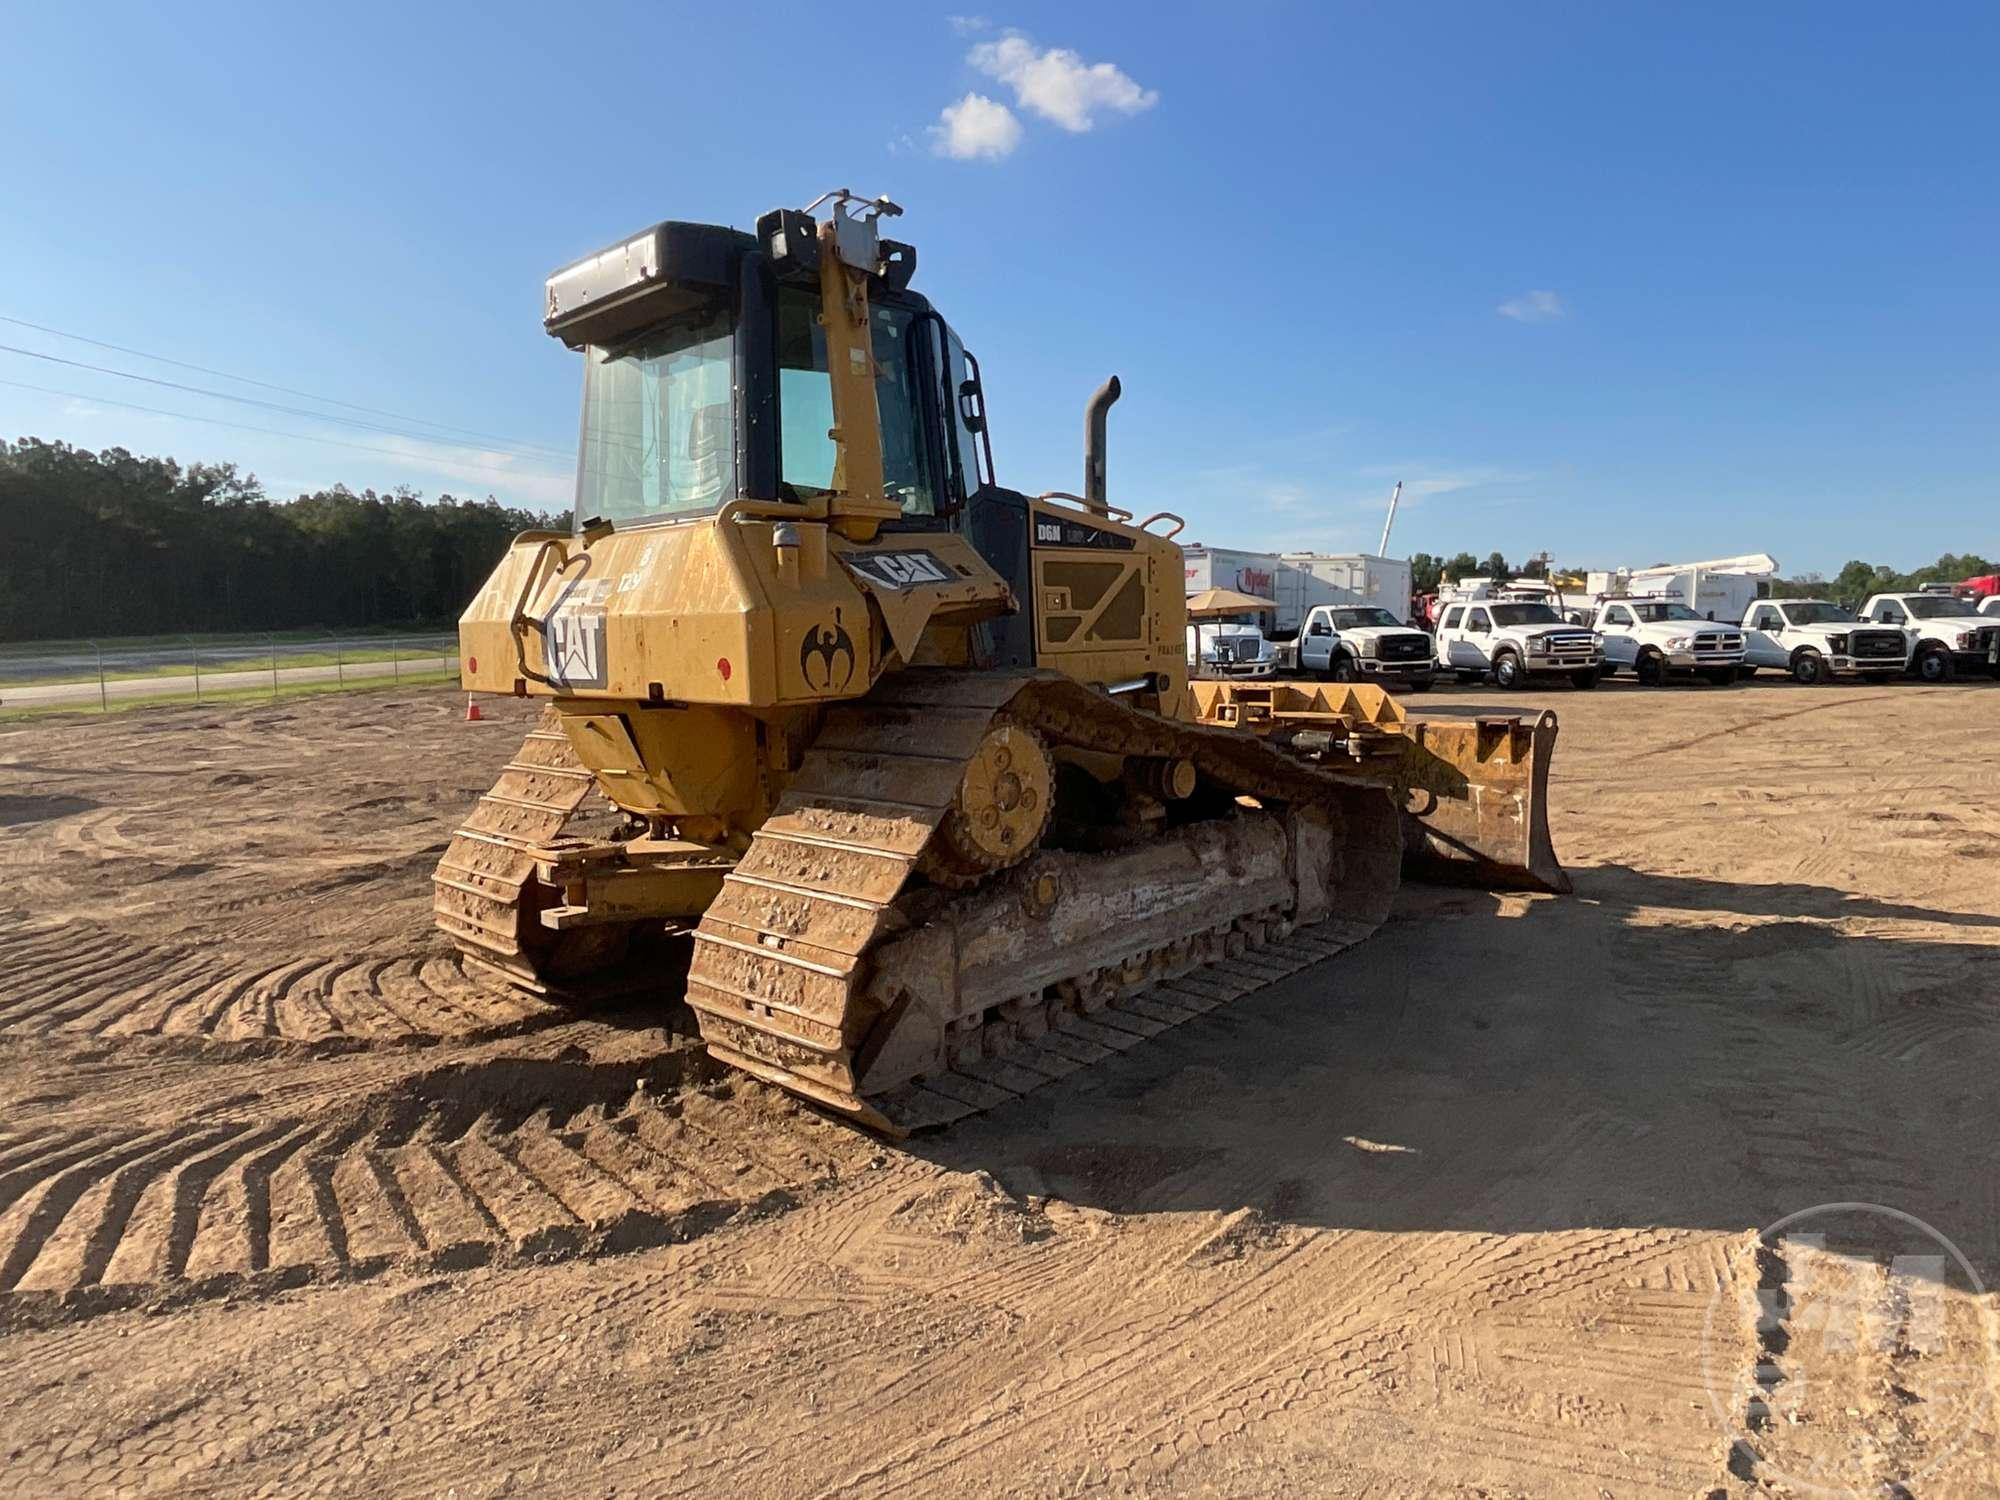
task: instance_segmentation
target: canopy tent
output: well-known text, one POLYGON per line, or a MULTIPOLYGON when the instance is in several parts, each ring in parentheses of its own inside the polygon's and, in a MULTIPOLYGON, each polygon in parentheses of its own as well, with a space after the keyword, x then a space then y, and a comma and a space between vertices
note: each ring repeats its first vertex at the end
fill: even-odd
POLYGON ((1213 587, 1187 597, 1187 610, 1190 617, 1197 618, 1223 616, 1277 609, 1276 601, 1249 595, 1225 588, 1213 587))

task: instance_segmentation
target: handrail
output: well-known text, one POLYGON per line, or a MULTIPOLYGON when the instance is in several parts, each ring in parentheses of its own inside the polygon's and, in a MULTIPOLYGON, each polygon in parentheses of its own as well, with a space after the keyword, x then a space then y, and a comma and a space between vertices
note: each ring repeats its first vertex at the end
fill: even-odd
MULTIPOLYGON (((533 625, 539 630, 545 630, 546 621, 537 619, 527 613, 527 605, 536 589, 538 574, 544 559, 552 549, 563 547, 571 538, 566 534, 546 533, 528 570, 511 616, 509 630, 516 649, 518 673, 522 678, 553 687, 558 686, 551 678, 530 668, 526 660, 524 626, 533 625)), ((583 559, 587 564, 589 555, 585 550, 573 558, 566 555, 550 574, 551 580, 561 576, 574 560, 583 559)))
POLYGON ((1129 522, 1132 518, 1132 512, 1106 503, 1101 510, 1098 505, 1080 496, 1067 492, 1051 491, 1040 494, 1036 498, 1040 500, 1058 500, 1070 502, 1082 508, 1092 515, 1105 515, 1129 522))
POLYGON ((725 502, 714 517, 718 524, 743 519, 781 519, 816 521, 826 519, 829 507, 828 497, 823 496, 796 501, 770 500, 742 497, 725 502))
POLYGON ((1152 523, 1164 519, 1175 522, 1173 530, 1161 534, 1164 539, 1171 539, 1179 535, 1185 528, 1185 520, 1176 513, 1160 511, 1137 523, 1137 529, 1144 531, 1151 527, 1152 523))

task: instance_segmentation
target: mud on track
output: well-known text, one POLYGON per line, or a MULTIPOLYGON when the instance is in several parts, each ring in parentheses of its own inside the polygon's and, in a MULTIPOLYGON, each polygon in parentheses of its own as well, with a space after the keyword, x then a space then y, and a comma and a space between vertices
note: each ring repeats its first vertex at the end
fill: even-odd
MULTIPOLYGON (((427 871, 454 824, 518 743, 527 714, 469 727, 451 694, 411 692, 38 723, 0 738, 0 1336, 10 1385, 0 1419, 7 1488, 411 1493, 916 1494, 1797 1494, 1788 1477, 1865 1455, 1871 1484, 1914 1469, 1948 1436, 1934 1357, 1782 1340, 1714 1303, 1720 1278, 1806 1274, 1761 1265, 1750 1232, 1813 1202, 1871 1198, 1948 1232, 1989 1282, 2000 1281, 2000 1183, 1991 1080, 2000 1074, 2000 775, 1990 745, 2000 694, 1988 686, 1742 689, 1535 695, 1565 717, 1553 784, 1556 843, 1579 880, 1573 901, 1413 888, 1380 936, 913 1149, 889 1148, 714 1072, 673 1028, 665 1000, 579 1017, 493 989, 463 972, 430 930, 427 871), (1705 1356, 1732 1386, 1775 1368, 1789 1413, 1746 1457, 1708 1399, 1705 1356)), ((1992 1493, 1990 1408, 1960 1452, 1914 1493, 1992 1493)), ((1955 1297, 1942 1316, 1952 1349, 1988 1350, 2000 1316, 1991 1298, 1955 1297)), ((1413 707, 1495 706, 1496 695, 1437 693, 1413 707)))

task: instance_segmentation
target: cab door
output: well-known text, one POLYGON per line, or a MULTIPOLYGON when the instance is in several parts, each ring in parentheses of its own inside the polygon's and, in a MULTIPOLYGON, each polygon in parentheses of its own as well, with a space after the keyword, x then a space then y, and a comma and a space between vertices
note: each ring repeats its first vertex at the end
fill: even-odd
POLYGON ((1782 616, 1775 605, 1759 604, 1751 610, 1744 627, 1746 659, 1753 666, 1781 667, 1787 665, 1787 654, 1779 638, 1783 628, 1782 616))
POLYGON ((1328 616, 1323 610, 1315 610, 1309 619, 1305 633, 1301 636, 1300 662, 1302 670, 1322 672, 1329 668, 1335 635, 1328 616))
POLYGON ((1449 665, 1461 670, 1484 671, 1490 664, 1490 654, 1493 626, 1489 611, 1484 606, 1467 606, 1462 628, 1451 639, 1449 665))
POLYGON ((1638 647, 1636 636, 1636 620, 1628 606, 1614 605, 1605 608, 1597 628, 1603 639, 1603 655, 1606 662, 1616 665, 1631 666, 1636 662, 1638 647))

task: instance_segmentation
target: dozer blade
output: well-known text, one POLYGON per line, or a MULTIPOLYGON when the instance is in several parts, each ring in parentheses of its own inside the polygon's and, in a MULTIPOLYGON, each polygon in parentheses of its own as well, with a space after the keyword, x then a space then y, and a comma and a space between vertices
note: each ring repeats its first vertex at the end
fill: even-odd
POLYGON ((1201 722, 1236 728, 1300 752, 1350 756, 1363 765, 1388 755, 1398 761, 1393 776, 1409 793, 1404 829, 1406 874, 1419 879, 1566 894, 1573 888, 1553 849, 1547 822, 1547 779, 1557 733, 1555 713, 1411 720, 1391 694, 1374 684, 1324 685, 1309 682, 1264 679, 1229 681, 1196 680, 1190 684, 1201 722))
POLYGON ((1405 869, 1412 877, 1442 882, 1568 894, 1574 887, 1554 852, 1547 819, 1548 774, 1558 730, 1556 714, 1547 710, 1528 720, 1520 716, 1485 716, 1467 720, 1435 719, 1408 722, 1399 727, 1414 743, 1411 801, 1405 813, 1405 869))

